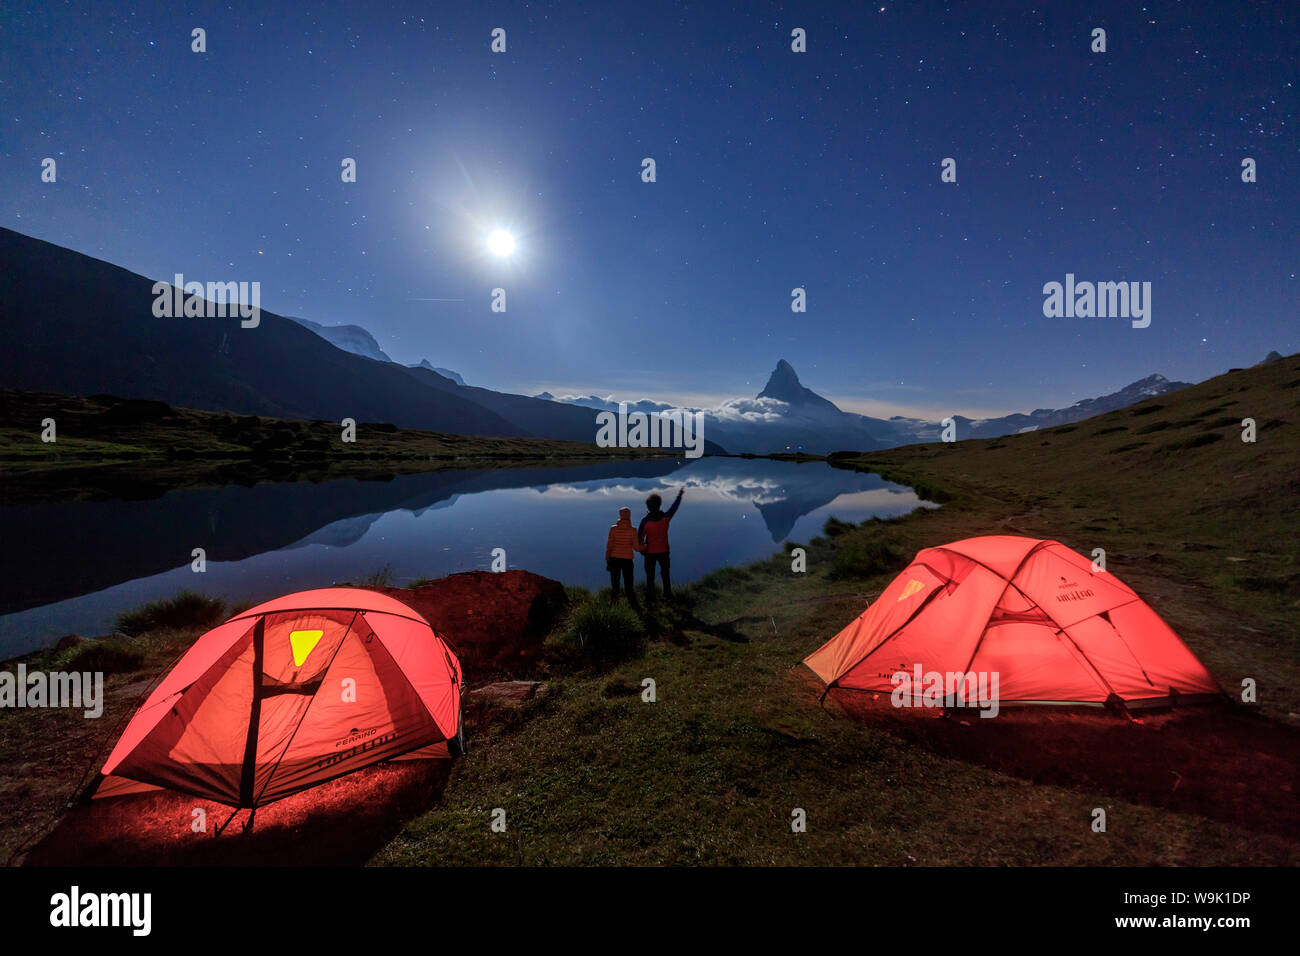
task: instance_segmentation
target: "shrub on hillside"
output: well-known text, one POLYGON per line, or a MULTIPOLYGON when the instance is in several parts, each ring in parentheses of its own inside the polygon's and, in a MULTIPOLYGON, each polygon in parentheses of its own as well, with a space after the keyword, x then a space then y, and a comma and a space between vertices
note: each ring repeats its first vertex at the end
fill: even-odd
POLYGON ((905 561, 901 548, 879 537, 858 537, 838 542, 832 557, 831 577, 837 579, 866 577, 898 570, 905 561))
POLYGON ((945 503, 952 500, 952 496, 945 490, 924 479, 914 476, 896 477, 890 476, 885 479, 910 487, 920 499, 939 504, 945 503))
POLYGON ((587 663, 601 663, 625 660, 637 655, 643 650, 645 639, 644 625, 636 613, 625 602, 612 603, 601 596, 573 605, 564 622, 561 635, 562 642, 587 663))
POLYGON ((823 527, 823 533, 829 537, 834 538, 851 530, 855 527, 852 523, 844 521, 833 516, 830 516, 823 527))
POLYGON ((224 601, 187 590, 181 592, 172 598, 153 601, 139 608, 122 613, 116 620, 117 629, 127 635, 134 636, 153 630, 168 628, 210 627, 225 619, 228 611, 224 601))
POLYGON ((1191 449, 1220 441, 1223 437, 1222 433, 1216 432, 1198 434, 1192 437, 1165 444, 1158 450, 1164 452, 1173 452, 1191 449))
POLYGON ((65 669, 80 672, 99 672, 106 675, 118 673, 131 673, 142 668, 146 657, 142 651, 121 640, 107 640, 92 640, 79 647, 69 660, 65 669))

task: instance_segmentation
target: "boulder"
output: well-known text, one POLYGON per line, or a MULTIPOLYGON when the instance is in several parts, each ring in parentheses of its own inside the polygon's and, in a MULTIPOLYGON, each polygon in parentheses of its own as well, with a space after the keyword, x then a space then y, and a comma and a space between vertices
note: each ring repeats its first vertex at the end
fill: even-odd
POLYGON ((490 676, 524 677, 533 673, 542 655, 542 644, 567 609, 567 597, 562 583, 521 569, 496 573, 481 571, 458 573, 410 588, 379 587, 375 589, 409 605, 423 616, 454 648, 469 681, 490 676))

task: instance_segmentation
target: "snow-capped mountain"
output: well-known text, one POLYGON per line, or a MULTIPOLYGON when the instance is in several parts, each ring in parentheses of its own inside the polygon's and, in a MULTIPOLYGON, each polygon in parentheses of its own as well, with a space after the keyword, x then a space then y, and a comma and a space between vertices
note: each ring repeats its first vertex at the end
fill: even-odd
POLYGON ((326 326, 314 321, 298 317, 286 316, 291 320, 311 330, 337 348, 378 361, 388 362, 393 360, 382 350, 371 333, 362 327, 352 324, 326 326))
MULTIPOLYGON (((918 418, 895 417, 887 420, 846 412, 801 383, 792 365, 780 359, 764 387, 754 399, 737 398, 710 409, 689 409, 705 413, 706 435, 733 453, 767 454, 799 451, 824 455, 839 450, 868 451, 905 444, 939 440, 943 424, 918 418)), ((1072 423, 1183 388, 1191 383, 1172 381, 1157 373, 1107 395, 1085 399, 1063 409, 1043 409, 979 420, 955 414, 956 438, 991 437, 1072 423)), ((536 397, 602 410, 619 411, 615 396, 555 396, 548 392, 536 397)), ((647 399, 627 403, 627 411, 661 411, 673 407, 647 399)))
MULTIPOLYGON (((1169 380, 1162 375, 1155 374, 1132 383, 1117 391, 1100 397, 1081 400, 1068 407, 1059 409, 1037 409, 1027 414, 1017 413, 990 419, 971 419, 955 415, 956 439, 994 437, 1055 427, 1076 422, 1135 404, 1141 401, 1189 387, 1191 383, 1169 380)), ((917 440, 930 441, 940 438, 940 426, 935 423, 918 423, 909 419, 909 425, 920 424, 916 430, 917 440)))
POLYGON ((460 374, 452 370, 440 367, 433 366, 427 359, 423 359, 420 363, 407 367, 414 368, 420 368, 435 372, 439 375, 452 381, 461 386, 468 385, 460 374))
MULTIPOLYGON (((763 390, 755 397, 729 400, 714 408, 686 410, 704 412, 706 437, 735 453, 766 454, 803 451, 812 454, 825 454, 837 450, 872 450, 903 443, 907 436, 890 422, 842 411, 831 402, 802 385, 793 367, 782 359, 776 366, 763 390)), ((555 395, 545 391, 536 397, 617 413, 620 405, 615 397, 555 395)), ((671 409, 675 406, 647 399, 626 403, 626 411, 652 413, 671 409)))
MULTIPOLYGON (((734 454, 768 454, 788 452, 823 454, 842 450, 865 451, 941 439, 942 422, 900 416, 885 420, 843 411, 832 402, 802 384, 794 368, 785 359, 779 360, 763 389, 753 398, 733 398, 713 408, 685 410, 705 412, 706 437, 734 454)), ((1083 399, 1066 408, 1043 409, 980 420, 954 414, 956 439, 995 437, 1072 423, 1187 387, 1190 383, 1170 380, 1156 373, 1101 397, 1083 399)), ((303 319, 294 319, 338 347, 380 361, 391 361, 368 331, 356 325, 325 326, 303 319)), ((532 398, 549 402, 618 414, 619 398, 613 395, 557 395, 543 391, 532 398)), ((643 397, 622 406, 627 412, 652 414, 672 410, 677 406, 643 397)), ((467 385, 457 372, 434 366, 427 359, 407 368, 431 371, 461 387, 467 385)))

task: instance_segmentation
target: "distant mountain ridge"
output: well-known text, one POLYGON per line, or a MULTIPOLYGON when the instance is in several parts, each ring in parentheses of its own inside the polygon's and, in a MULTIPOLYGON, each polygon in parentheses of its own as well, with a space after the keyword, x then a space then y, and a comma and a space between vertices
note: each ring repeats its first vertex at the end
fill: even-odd
POLYGON ((391 362, 391 358, 380 348, 377 341, 369 331, 357 325, 350 324, 330 326, 299 317, 287 316, 285 317, 310 329, 330 343, 341 349, 378 361, 391 362))
MULTIPOLYGON (((0 387, 86 396, 100 394, 156 400, 192 409, 311 420, 390 423, 399 427, 462 435, 535 437, 595 442, 598 431, 595 410, 468 386, 454 371, 436 370, 427 360, 412 368, 391 361, 368 331, 356 325, 326 326, 309 320, 284 317, 263 309, 255 327, 242 327, 240 317, 160 317, 153 315, 154 281, 115 265, 0 227, 0 326, 24 333, 0 353, 0 387)), ((706 440, 704 451, 717 454, 724 449, 706 440)))
MULTIPOLYGON (((1153 374, 1106 395, 1082 400, 1062 409, 1037 409, 1027 414, 1017 413, 995 418, 974 420, 960 416, 955 416, 957 440, 972 437, 994 437, 1069 424, 1132 405, 1144 400, 1190 387, 1193 383, 1169 380, 1160 374, 1153 374)), ((921 440, 933 440, 939 437, 940 426, 927 424, 924 429, 925 435, 921 440)))
MULTIPOLYGON (((763 390, 753 399, 734 399, 710 409, 686 409, 693 412, 704 411, 706 435, 733 453, 766 454, 793 452, 824 454, 840 449, 873 450, 899 444, 903 436, 893 423, 842 411, 828 400, 802 385, 793 367, 782 358, 778 363, 763 390)), ((618 412, 620 402, 613 397, 567 395, 557 397, 545 391, 538 396, 600 410, 618 412)), ((651 413, 669 410, 677 406, 648 399, 625 402, 626 411, 651 413)))
POLYGON ((460 374, 449 369, 433 366, 427 359, 423 359, 420 363, 407 367, 412 368, 420 368, 432 371, 445 378, 449 379, 458 385, 463 386, 468 385, 460 374))
MULTIPOLYGON (((755 399, 733 399, 713 409, 705 409, 707 433, 734 453, 765 454, 802 451, 816 455, 843 450, 867 451, 907 444, 940 440, 943 427, 941 422, 898 416, 887 420, 846 412, 802 383, 790 363, 781 358, 755 399)), ((1065 409, 1042 409, 981 420, 954 414, 956 438, 992 437, 1075 422, 1186 387, 1192 383, 1171 381, 1156 373, 1107 395, 1081 400, 1065 409)), ((618 401, 613 397, 561 396, 555 400, 597 409, 618 410, 618 401)), ((646 398, 628 404, 628 410, 660 410, 672 407, 646 398)))
MULTIPOLYGON (((595 441, 597 412, 620 410, 615 397, 510 394, 468 385, 459 374, 424 360, 412 367, 393 362, 368 330, 353 324, 331 326, 263 311, 257 329, 241 328, 238 318, 157 318, 151 313, 153 281, 111 264, 0 227, 0 319, 24 334, 0 354, 0 387, 85 395, 101 393, 152 399, 198 409, 295 418, 389 422, 402 427, 471 435, 512 435, 595 441)), ((736 398, 704 411, 706 451, 741 453, 868 451, 940 438, 942 423, 902 417, 887 420, 846 412, 802 383, 792 364, 780 358, 762 390, 752 399, 736 398)), ((957 438, 991 437, 1068 424, 1190 386, 1156 374, 1111 393, 1058 409, 1043 409, 984 419, 953 415, 957 438)), ((654 413, 675 407, 645 397, 625 404, 626 411, 654 413)), ((1281 358, 1272 351, 1260 365, 1281 358)))
POLYGON ((352 350, 383 354, 369 333, 357 326, 327 327, 262 310, 256 328, 242 328, 239 318, 158 318, 152 312, 154 281, 112 264, 0 227, 0 320, 6 329, 23 329, 21 340, 0 351, 0 387, 81 395, 106 394, 158 400, 195 409, 313 420, 387 422, 401 427, 467 435, 569 438, 593 443, 597 432, 594 411, 465 388, 431 370, 410 368, 352 350), (485 406, 481 401, 518 413, 514 419, 485 406), (336 347, 327 335, 348 347, 336 347))
MULTIPOLYGON (((308 328, 338 348, 373 360, 392 363, 393 359, 382 350, 374 336, 366 329, 356 324, 345 324, 329 326, 300 317, 287 316, 285 317, 308 328)), ((464 387, 466 383, 460 374, 451 370, 434 366, 426 358, 408 368, 423 368, 434 372, 464 387)))

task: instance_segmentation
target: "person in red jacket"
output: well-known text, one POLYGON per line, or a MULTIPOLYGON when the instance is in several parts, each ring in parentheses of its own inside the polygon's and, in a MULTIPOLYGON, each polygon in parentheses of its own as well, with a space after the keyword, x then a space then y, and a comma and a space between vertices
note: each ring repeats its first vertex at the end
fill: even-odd
POLYGON ((642 550, 636 529, 631 525, 631 509, 622 507, 619 511, 619 519, 609 530, 605 552, 607 570, 611 575, 612 603, 619 600, 620 576, 629 602, 633 609, 639 613, 640 609, 634 589, 634 555, 642 550))
POLYGON ((646 500, 648 513, 642 520, 638 528, 638 540, 643 549, 647 582, 647 601, 653 604, 655 600, 655 588, 654 581, 656 564, 660 569, 665 599, 671 603, 670 558, 668 536, 669 523, 677 511, 684 493, 684 488, 680 488, 674 502, 667 512, 661 510, 662 500, 659 494, 651 494, 646 500))

